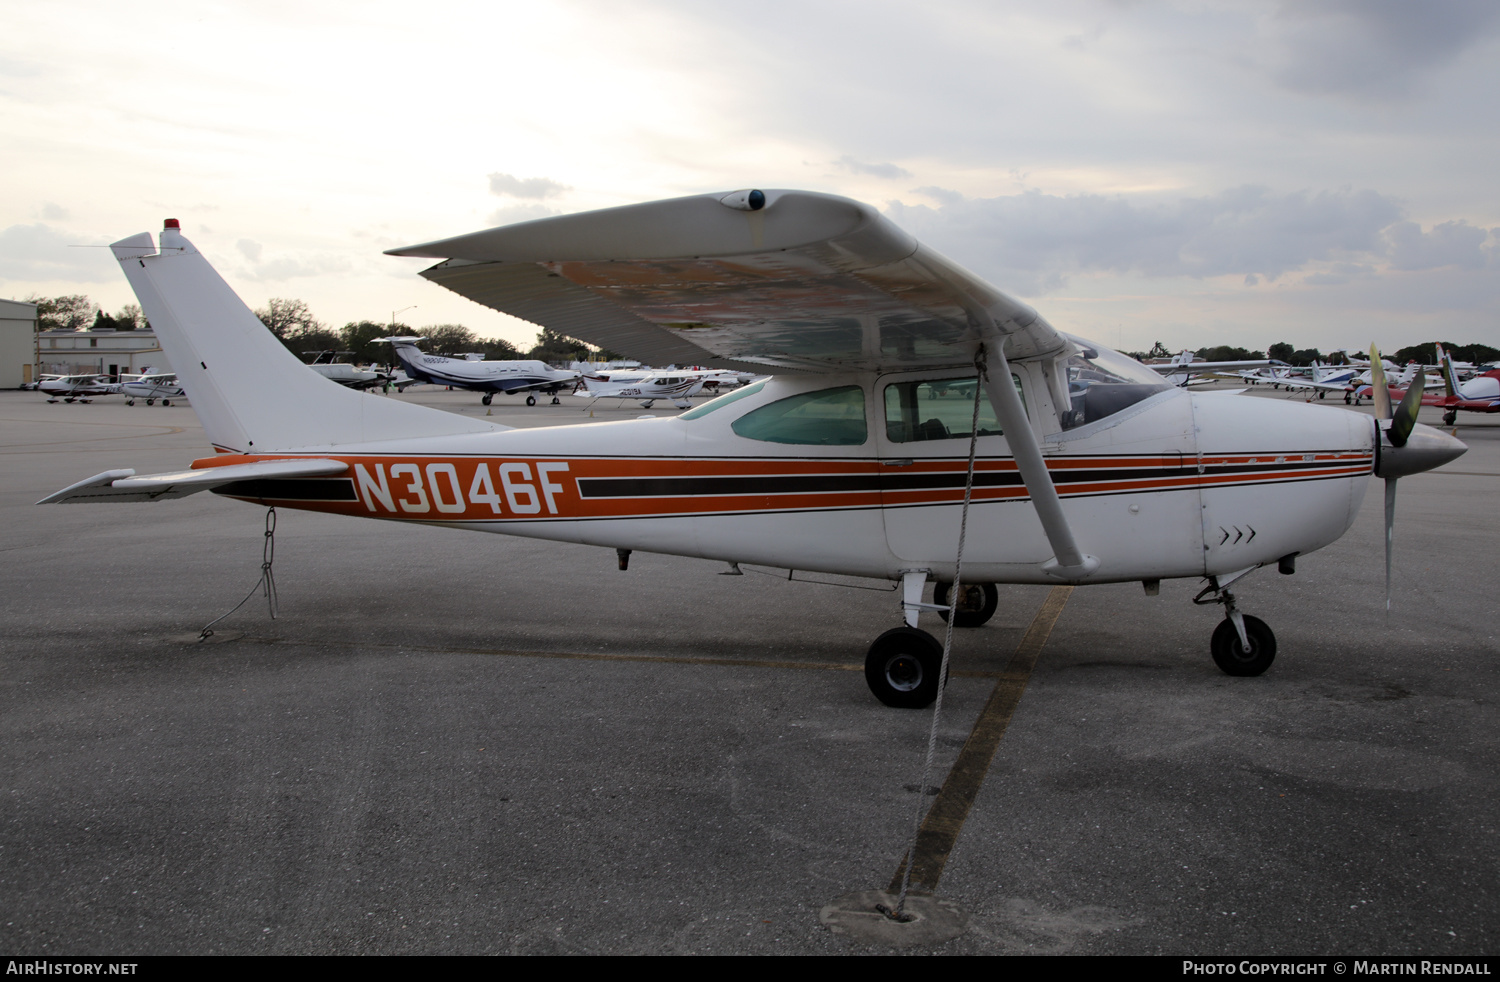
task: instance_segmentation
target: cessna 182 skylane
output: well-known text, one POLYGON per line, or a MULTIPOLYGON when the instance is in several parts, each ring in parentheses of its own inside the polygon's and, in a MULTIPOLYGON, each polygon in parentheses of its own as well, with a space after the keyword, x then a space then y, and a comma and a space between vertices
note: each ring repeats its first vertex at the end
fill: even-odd
POLYGON ((979 624, 994 610, 995 583, 1080 584, 1206 577, 1200 601, 1226 606, 1210 650, 1230 675, 1259 675, 1276 655, 1271 629, 1239 610, 1229 586, 1267 563, 1291 573, 1295 557, 1334 542, 1354 521, 1371 472, 1386 479, 1389 533, 1396 478, 1442 465, 1467 449, 1457 439, 1417 423, 1410 400, 1379 418, 1302 403, 1192 394, 1127 357, 1057 331, 1034 311, 920 244, 869 206, 828 194, 760 190, 695 196, 533 221, 391 251, 441 260, 422 275, 470 299, 644 361, 784 372, 675 416, 522 430, 330 386, 304 371, 169 219, 158 244, 144 232, 112 246, 219 454, 170 474, 105 471, 42 501, 150 501, 208 490, 246 502, 896 581, 906 621, 874 640, 864 666, 871 690, 888 705, 924 706, 937 695, 943 646, 917 626, 927 579, 963 599, 958 618, 979 624), (960 523, 967 487, 973 496, 960 568, 960 523))

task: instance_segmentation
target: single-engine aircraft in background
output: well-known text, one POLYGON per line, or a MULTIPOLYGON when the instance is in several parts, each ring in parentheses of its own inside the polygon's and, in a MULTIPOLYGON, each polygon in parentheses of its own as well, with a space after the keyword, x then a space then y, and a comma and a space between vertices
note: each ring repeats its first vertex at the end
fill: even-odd
POLYGON ((59 375, 46 377, 39 382, 37 388, 48 396, 48 403, 64 402, 71 403, 76 401, 87 403, 97 396, 119 394, 121 384, 111 380, 110 376, 102 374, 85 374, 83 375, 59 375))
POLYGON ((670 400, 678 409, 691 408, 689 397, 703 390, 706 373, 671 370, 624 370, 582 375, 581 383, 586 391, 575 391, 575 395, 595 401, 602 398, 633 399, 639 402, 643 408, 651 409, 656 399, 670 400))
POLYGON ((484 393, 480 402, 489 406, 495 393, 527 392, 526 405, 535 405, 537 392, 552 395, 552 404, 559 404, 557 394, 576 385, 582 373, 574 371, 555 370, 538 360, 485 361, 425 354, 416 345, 425 338, 418 336, 402 336, 376 339, 390 342, 396 355, 410 378, 414 381, 479 391, 484 393))
MULTIPOLYGON (((1438 344, 1436 349, 1444 390, 1439 392, 1421 390, 1421 404, 1444 409, 1443 422, 1447 425, 1455 425, 1459 411, 1484 413, 1500 413, 1500 370, 1486 371, 1461 382, 1451 355, 1438 344)), ((1398 383, 1389 387, 1390 398, 1399 399, 1406 395, 1406 390, 1398 383)))
POLYGON ((1242 611, 1229 587, 1267 564, 1292 573, 1296 558, 1337 540, 1355 519, 1372 472, 1386 481, 1387 558, 1397 478, 1439 466, 1467 450, 1458 439, 1418 423, 1413 399, 1369 415, 1299 402, 1202 395, 1171 386, 1139 362, 1056 329, 1032 309, 919 243, 867 204, 815 192, 747 190, 679 198, 526 222, 390 251, 440 260, 421 275, 475 301, 651 364, 692 364, 777 374, 674 416, 521 430, 328 385, 302 368, 169 219, 157 242, 143 232, 111 246, 218 452, 176 473, 103 472, 46 497, 43 502, 153 501, 208 490, 246 502, 596 545, 661 553, 895 581, 906 622, 877 636, 865 658, 869 688, 889 706, 925 706, 937 696, 943 645, 917 626, 926 580, 966 601, 955 620, 979 624, 993 612, 996 583, 1078 584, 1206 578, 1197 601, 1225 606, 1209 647, 1216 663, 1231 675, 1258 675, 1271 665, 1277 647, 1270 627, 1242 611), (967 491, 973 492, 960 568, 960 520, 967 491))
POLYGON ((186 393, 180 384, 175 373, 151 373, 148 367, 141 375, 122 379, 119 390, 126 398, 127 405, 134 406, 136 399, 143 399, 149 407, 159 399, 163 406, 171 407, 173 400, 187 401, 186 393))
POLYGON ((1286 362, 1272 359, 1257 359, 1233 361, 1195 361, 1195 354, 1190 350, 1183 350, 1168 362, 1147 366, 1163 376, 1168 383, 1180 387, 1211 383, 1221 378, 1232 377, 1239 378, 1244 371, 1261 370, 1278 366, 1286 367, 1286 362))

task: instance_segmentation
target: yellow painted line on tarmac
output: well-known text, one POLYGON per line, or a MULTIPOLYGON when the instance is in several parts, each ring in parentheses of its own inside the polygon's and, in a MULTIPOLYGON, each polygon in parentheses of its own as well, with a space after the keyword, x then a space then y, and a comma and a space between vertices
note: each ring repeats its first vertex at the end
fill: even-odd
MULTIPOLYGON (((648 655, 599 652, 569 652, 412 645, 326 640, 309 640, 246 636, 234 640, 242 642, 308 647, 341 647, 487 656, 613 662, 622 662, 833 671, 863 672, 863 663, 842 663, 693 656, 648 655)), ((1004 680, 1011 677, 1005 672, 970 670, 950 670, 952 677, 1004 680)))
MULTIPOLYGON (((960 834, 993 759, 1048 639, 1074 587, 1059 586, 1052 588, 1004 672, 996 674, 997 682, 920 828, 916 839, 910 883, 913 888, 935 891, 948 858, 960 834)), ((901 891, 906 864, 904 856, 888 888, 893 895, 901 891)))

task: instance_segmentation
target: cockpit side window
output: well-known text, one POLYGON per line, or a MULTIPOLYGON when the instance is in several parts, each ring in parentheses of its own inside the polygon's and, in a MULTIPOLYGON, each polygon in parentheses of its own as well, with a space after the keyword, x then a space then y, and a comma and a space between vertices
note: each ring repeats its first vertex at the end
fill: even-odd
MULTIPOLYGON (((967 439, 971 436, 976 378, 932 379, 894 382, 886 386, 884 392, 885 421, 887 437, 891 442, 900 443, 959 438, 967 439)), ((987 393, 979 401, 978 436, 996 436, 1004 434, 987 393)), ((1019 378, 1012 374, 1012 381, 1025 404, 1019 378)))
POLYGON ((1062 430, 1067 430, 1103 419, 1171 387, 1163 378, 1151 369, 1124 355, 1074 338, 1078 351, 1066 362, 1068 383, 1069 405, 1060 412, 1062 430))
POLYGON ((868 437, 863 389, 859 385, 834 388, 802 393, 754 409, 732 423, 731 428, 738 435, 747 439, 786 444, 850 446, 864 444, 868 437))

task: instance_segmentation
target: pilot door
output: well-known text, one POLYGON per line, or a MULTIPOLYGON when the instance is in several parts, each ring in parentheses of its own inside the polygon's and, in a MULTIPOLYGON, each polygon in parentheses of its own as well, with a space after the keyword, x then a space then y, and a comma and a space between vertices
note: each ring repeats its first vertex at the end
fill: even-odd
MULTIPOLYGON (((916 565, 952 565, 957 553, 971 433, 974 429, 976 377, 947 371, 881 376, 874 393, 881 496, 888 546, 898 558, 916 565)), ((964 563, 1041 563, 1052 554, 1029 500, 988 397, 980 391, 976 467, 965 541, 964 563)))

